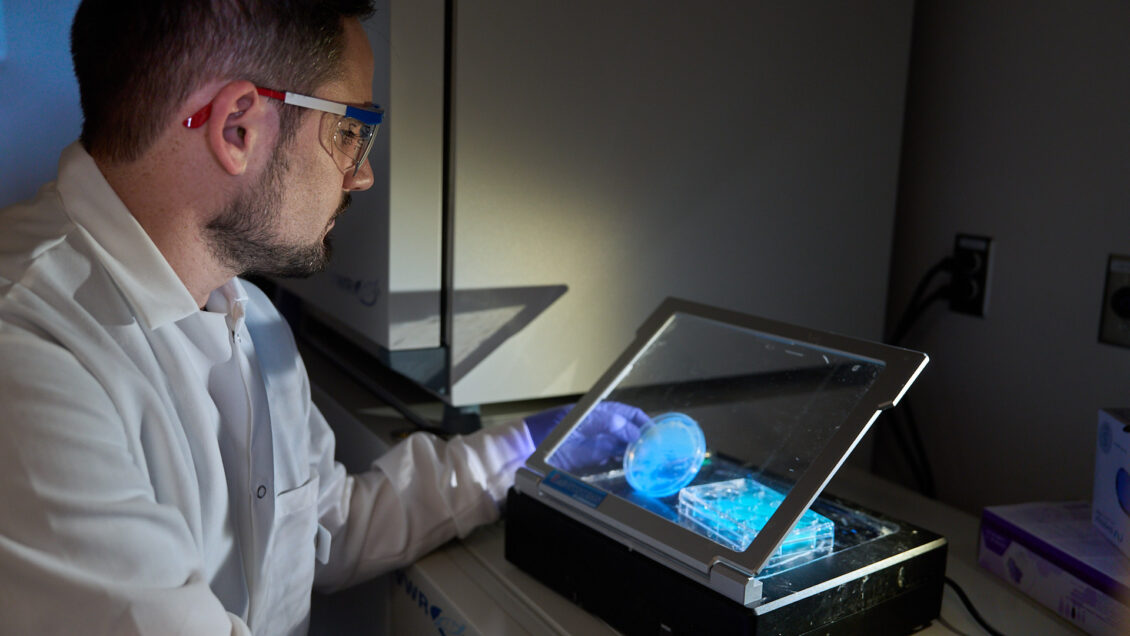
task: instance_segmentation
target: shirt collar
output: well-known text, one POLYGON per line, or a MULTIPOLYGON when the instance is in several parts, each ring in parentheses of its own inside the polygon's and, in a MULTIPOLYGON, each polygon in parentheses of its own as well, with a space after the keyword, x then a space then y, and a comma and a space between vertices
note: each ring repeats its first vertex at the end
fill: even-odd
POLYGON ((76 141, 63 151, 59 164, 58 188, 66 214, 90 238, 94 256, 106 270, 131 305, 142 324, 150 330, 174 322, 198 311, 195 301, 183 283, 144 230, 110 186, 91 157, 76 141))
POLYGON ((228 329, 234 332, 238 331, 243 327, 246 316, 246 304, 248 300, 247 292, 237 278, 233 278, 222 286, 211 293, 206 305, 206 311, 225 315, 228 329))

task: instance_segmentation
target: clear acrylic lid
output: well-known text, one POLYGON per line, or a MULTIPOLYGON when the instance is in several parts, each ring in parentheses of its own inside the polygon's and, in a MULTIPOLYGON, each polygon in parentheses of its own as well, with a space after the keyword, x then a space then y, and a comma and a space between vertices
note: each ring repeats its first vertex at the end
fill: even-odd
POLYGON ((928 361, 924 354, 673 299, 665 302, 640 330, 637 339, 528 460, 526 467, 541 477, 538 490, 576 518, 665 558, 676 569, 707 574, 718 561, 749 576, 813 558, 831 545, 831 522, 808 508, 881 411, 895 403, 928 361))

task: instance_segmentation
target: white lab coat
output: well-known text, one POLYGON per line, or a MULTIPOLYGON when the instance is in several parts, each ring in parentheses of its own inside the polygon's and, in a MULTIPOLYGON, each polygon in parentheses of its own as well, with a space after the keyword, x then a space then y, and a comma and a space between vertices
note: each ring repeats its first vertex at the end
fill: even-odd
POLYGON ((372 471, 351 477, 333 459, 333 434, 311 400, 307 376, 289 329, 260 291, 235 279, 214 293, 202 312, 146 234, 111 189, 88 154, 77 143, 63 151, 58 181, 43 188, 35 200, 0 211, 0 633, 165 634, 304 633, 312 584, 336 588, 407 563, 450 538, 494 519, 516 468, 534 448, 520 422, 445 442, 417 433, 374 462, 372 471))

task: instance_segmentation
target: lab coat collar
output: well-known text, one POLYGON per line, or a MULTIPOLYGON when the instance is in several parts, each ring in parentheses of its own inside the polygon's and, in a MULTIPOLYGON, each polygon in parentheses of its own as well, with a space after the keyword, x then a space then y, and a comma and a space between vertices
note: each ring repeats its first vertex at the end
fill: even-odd
POLYGON ((67 216, 90 238, 95 257, 107 271, 132 307, 135 314, 144 326, 151 330, 179 320, 199 310, 192 296, 142 227, 109 185, 92 158, 79 143, 75 141, 62 152, 59 164, 58 188, 67 216))
POLYGON ((228 329, 234 332, 239 331, 245 323, 248 294, 238 278, 234 278, 212 292, 206 305, 207 310, 225 315, 228 329))

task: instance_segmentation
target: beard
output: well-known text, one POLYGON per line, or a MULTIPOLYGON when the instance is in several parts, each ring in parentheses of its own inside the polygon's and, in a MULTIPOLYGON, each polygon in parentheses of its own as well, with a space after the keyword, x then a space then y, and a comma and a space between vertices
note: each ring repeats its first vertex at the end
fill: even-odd
MULTIPOLYGON (((329 233, 309 244, 287 244, 276 237, 285 178, 289 167, 285 152, 281 149, 275 153, 259 181, 251 191, 241 192, 221 210, 219 214, 206 225, 206 236, 213 254, 220 262, 240 275, 259 275, 289 278, 304 278, 325 270, 332 254, 332 242, 329 233)), ((351 195, 346 192, 326 227, 351 204, 351 195)))

